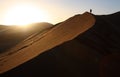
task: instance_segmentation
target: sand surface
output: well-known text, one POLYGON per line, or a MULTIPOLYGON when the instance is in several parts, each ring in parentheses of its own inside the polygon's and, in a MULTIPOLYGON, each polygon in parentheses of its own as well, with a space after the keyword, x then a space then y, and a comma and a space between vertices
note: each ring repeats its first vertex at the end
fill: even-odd
POLYGON ((89 12, 88 14, 87 12, 82 15, 77 15, 71 18, 56 26, 51 29, 49 29, 41 33, 40 33, 33 35, 34 36, 23 41, 16 46, 11 49, 12 50, 7 51, 7 53, 0 54, 0 73, 3 73, 24 63, 27 61, 28 61, 42 53, 57 46, 73 39, 90 28, 95 24, 95 20, 94 16, 92 16, 89 12))

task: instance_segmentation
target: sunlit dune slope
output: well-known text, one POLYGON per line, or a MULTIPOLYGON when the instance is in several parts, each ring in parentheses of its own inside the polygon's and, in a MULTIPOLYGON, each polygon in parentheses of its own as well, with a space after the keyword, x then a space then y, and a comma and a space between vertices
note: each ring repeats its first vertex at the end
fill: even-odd
POLYGON ((23 40, 37 32, 40 32, 48 28, 52 27, 52 24, 46 23, 34 23, 36 24, 32 24, 26 27, 12 26, 0 26, 0 53, 5 52, 5 51, 10 49, 12 47, 16 45, 20 42, 23 41, 23 40))
MULTIPOLYGON (((120 44, 120 29, 120 21, 119 23, 120 17, 120 12, 118 12, 113 14, 107 15, 94 15, 96 21, 94 25, 86 31, 81 34, 80 34, 75 38, 74 39, 63 43, 50 49, 34 58, 9 71, 2 74, 1 77, 11 76, 12 77, 20 77, 18 76, 25 77, 49 77, 47 76, 54 77, 90 77, 88 76, 95 77, 120 77, 119 69, 120 69, 120 44)), ((15 50, 22 51, 20 50, 23 49, 27 47, 33 46, 32 43, 35 45, 37 45, 33 43, 36 39, 38 43, 40 37, 40 40, 45 37, 49 32, 50 29, 49 29, 44 32, 40 34, 37 34, 33 35, 25 40, 19 44, 8 54, 9 53, 4 54, 1 57, 1 67, 2 66, 5 60, 5 59, 2 59, 2 57, 5 58, 6 58, 5 55, 11 55, 15 53, 17 53, 17 51, 16 52, 12 51, 15 50), (48 32, 48 33, 45 32, 49 31, 48 32)), ((65 21, 66 22, 59 23, 54 26, 61 26, 59 25, 67 22, 65 21)), ((34 48, 32 51, 35 53, 41 53, 41 52, 34 52, 34 48)), ((66 30, 70 28, 65 28, 65 31, 68 31, 66 30)), ((68 20, 66 21, 68 21, 75 17, 73 17, 68 20)), ((38 48, 39 51, 42 49, 40 48, 38 48)), ((29 48, 27 52, 31 51, 29 50, 29 48)), ((18 59, 14 59, 15 60, 20 60, 18 59)), ((47 45, 49 45, 48 42, 47 45)), ((23 55, 26 56, 26 55, 27 54, 23 55)), ((10 61, 13 62, 15 62, 14 61, 10 61)))
POLYGON ((48 50, 54 47, 64 43, 65 42, 69 41, 73 39, 90 28, 94 25, 95 21, 94 17, 89 13, 87 12, 82 15, 77 15, 73 17, 71 17, 71 18, 56 26, 48 31, 44 33, 44 32, 41 34, 39 34, 24 41, 20 43, 15 47, 14 47, 10 50, 6 51, 9 53, 5 54, 1 54, 0 61, 1 66, 0 67, 0 73, 6 72, 7 71, 18 66, 23 63, 31 59, 48 50))

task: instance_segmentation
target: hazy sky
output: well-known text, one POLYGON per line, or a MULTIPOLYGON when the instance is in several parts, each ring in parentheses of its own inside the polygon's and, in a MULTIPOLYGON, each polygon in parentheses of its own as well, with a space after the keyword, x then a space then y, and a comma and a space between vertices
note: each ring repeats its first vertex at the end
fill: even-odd
POLYGON ((49 14, 50 18, 51 19, 47 22, 55 23, 66 20, 68 18, 76 14, 80 14, 86 11, 89 11, 89 9, 93 9, 93 13, 96 14, 108 14, 113 13, 119 11, 120 11, 120 0, 0 0, 0 21, 1 25, 4 18, 4 16, 7 10, 12 6, 17 4, 28 3, 32 4, 36 6, 41 10, 41 9, 45 11, 45 12, 49 14))

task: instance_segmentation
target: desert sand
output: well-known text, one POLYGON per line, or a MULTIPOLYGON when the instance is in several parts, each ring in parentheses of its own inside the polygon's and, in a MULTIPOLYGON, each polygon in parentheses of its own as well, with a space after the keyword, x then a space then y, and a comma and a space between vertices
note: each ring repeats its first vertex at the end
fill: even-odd
POLYGON ((71 40, 75 38, 79 35, 92 27, 95 23, 95 19, 93 15, 87 12, 82 15, 77 15, 71 18, 56 26, 50 29, 48 29, 44 31, 41 33, 36 33, 31 37, 30 37, 25 40, 21 42, 17 45, 11 49, 7 51, 7 53, 0 54, 0 73, 3 73, 16 67, 34 58, 40 54, 59 45, 71 40))

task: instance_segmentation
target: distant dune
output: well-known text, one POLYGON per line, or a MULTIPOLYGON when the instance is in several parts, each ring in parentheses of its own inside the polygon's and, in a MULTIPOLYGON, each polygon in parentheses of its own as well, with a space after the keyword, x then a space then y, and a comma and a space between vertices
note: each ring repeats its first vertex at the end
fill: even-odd
POLYGON ((120 12, 108 15, 93 15, 87 12, 81 15, 76 15, 63 22, 56 25, 41 32, 37 31, 32 33, 29 37, 27 36, 26 35, 25 39, 20 42, 4 53, 0 54, 0 72, 2 77, 10 76, 12 77, 16 77, 20 76, 25 77, 49 77, 47 76, 54 77, 105 77, 118 77, 120 76, 119 72, 120 66, 120 40, 119 42, 120 36, 120 25, 120 21, 119 23, 120 17, 120 12))
POLYGON ((33 35, 36 33, 40 32, 44 30, 53 26, 52 24, 46 23, 33 23, 35 24, 30 24, 29 28, 28 29, 24 28, 26 29, 20 27, 14 26, 5 26, 1 25, 0 28, 0 39, 1 37, 0 42, 0 53, 4 52, 8 50, 12 47, 13 47, 19 43, 20 42, 33 35))

